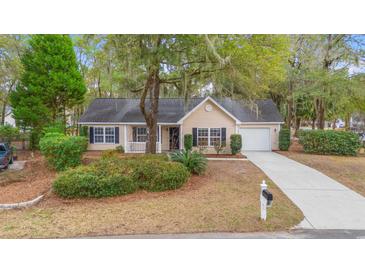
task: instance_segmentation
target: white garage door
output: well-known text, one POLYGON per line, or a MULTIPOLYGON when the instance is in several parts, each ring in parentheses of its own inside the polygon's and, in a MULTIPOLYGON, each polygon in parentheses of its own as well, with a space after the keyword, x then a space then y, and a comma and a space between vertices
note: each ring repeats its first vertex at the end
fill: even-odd
POLYGON ((269 151, 272 149, 271 148, 270 128, 244 128, 240 129, 240 131, 241 136, 242 134, 243 146, 243 150, 246 151, 269 151))

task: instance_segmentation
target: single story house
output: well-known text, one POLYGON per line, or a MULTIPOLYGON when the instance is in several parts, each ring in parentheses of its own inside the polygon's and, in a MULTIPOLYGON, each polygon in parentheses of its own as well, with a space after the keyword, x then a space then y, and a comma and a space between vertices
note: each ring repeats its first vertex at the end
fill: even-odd
MULTIPOLYGON (((278 149, 278 138, 281 124, 283 124, 283 120, 276 106, 272 100, 256 100, 257 107, 253 108, 243 101, 226 98, 213 98, 209 96, 204 98, 194 98, 185 103, 183 98, 160 98, 159 103, 157 141, 157 152, 162 152, 183 149, 184 134, 193 134, 193 146, 197 148, 203 148, 203 152, 209 153, 214 152, 214 143, 226 142, 226 152, 230 151, 230 134, 241 134, 243 138, 243 150, 250 151, 269 151, 278 149)), ((89 150, 101 150, 112 149, 120 145, 124 147, 126 153, 144 152, 147 138, 147 130, 144 118, 139 108, 139 99, 101 98, 94 100, 79 120, 79 125, 89 126, 89 150)))

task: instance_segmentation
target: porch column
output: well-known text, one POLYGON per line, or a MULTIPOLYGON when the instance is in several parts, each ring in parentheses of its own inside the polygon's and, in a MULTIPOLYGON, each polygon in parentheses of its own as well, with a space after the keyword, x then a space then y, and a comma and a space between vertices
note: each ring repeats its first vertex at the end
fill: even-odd
POLYGON ((158 153, 161 153, 162 148, 161 147, 161 135, 162 137, 161 130, 161 125, 158 125, 158 127, 159 131, 158 129, 159 134, 158 141, 159 139, 158 146, 158 153))
POLYGON ((128 134, 127 133, 127 125, 124 125, 124 146, 125 152, 128 152, 128 150, 127 143, 128 145, 127 138, 128 134))
POLYGON ((180 145, 179 146, 181 151, 183 148, 183 138, 182 125, 179 125, 179 129, 180 133, 179 131, 180 135, 179 133, 180 142, 179 143, 180 145))

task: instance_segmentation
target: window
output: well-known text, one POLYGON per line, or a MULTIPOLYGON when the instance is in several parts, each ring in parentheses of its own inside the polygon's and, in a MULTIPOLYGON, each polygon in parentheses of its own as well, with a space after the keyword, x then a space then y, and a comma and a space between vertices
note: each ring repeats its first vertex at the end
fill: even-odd
POLYGON ((115 142, 115 128, 113 127, 95 127, 94 130, 94 143, 109 143, 114 144, 115 142))
POLYGON ((220 145, 221 141, 221 129, 219 128, 210 128, 210 146, 213 146, 217 144, 218 145, 220 145))
POLYGON ((197 133, 197 145, 200 146, 213 146, 216 144, 220 144, 221 142, 221 128, 198 128, 197 133))
MULTIPOLYGON (((147 142, 148 138, 148 128, 146 127, 133 127, 133 142, 147 142)), ((159 127, 157 127, 156 133, 156 137, 158 143, 159 141, 159 127)))
POLYGON ((115 128, 113 127, 106 127, 105 130, 105 143, 110 143, 114 144, 115 142, 115 128))
POLYGON ((95 127, 94 130, 94 143, 104 143, 104 128, 102 127, 95 127))
POLYGON ((145 127, 139 127, 141 128, 136 128, 136 141, 139 142, 146 142, 147 140, 147 128, 145 127))
POLYGON ((198 146, 208 146, 209 144, 208 139, 209 133, 209 129, 207 128, 198 128, 197 136, 198 146))

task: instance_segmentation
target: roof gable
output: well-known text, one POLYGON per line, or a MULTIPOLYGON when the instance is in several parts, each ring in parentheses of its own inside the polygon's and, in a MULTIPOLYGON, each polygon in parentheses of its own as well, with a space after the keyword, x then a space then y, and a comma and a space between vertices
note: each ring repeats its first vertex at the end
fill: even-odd
POLYGON ((209 101, 216 105, 216 106, 231 118, 237 122, 237 123, 240 122, 236 117, 229 112, 216 101, 212 98, 209 96, 207 97, 197 105, 190 111, 183 116, 178 122, 179 123, 181 123, 193 113, 199 108, 204 105, 205 102, 209 101))

